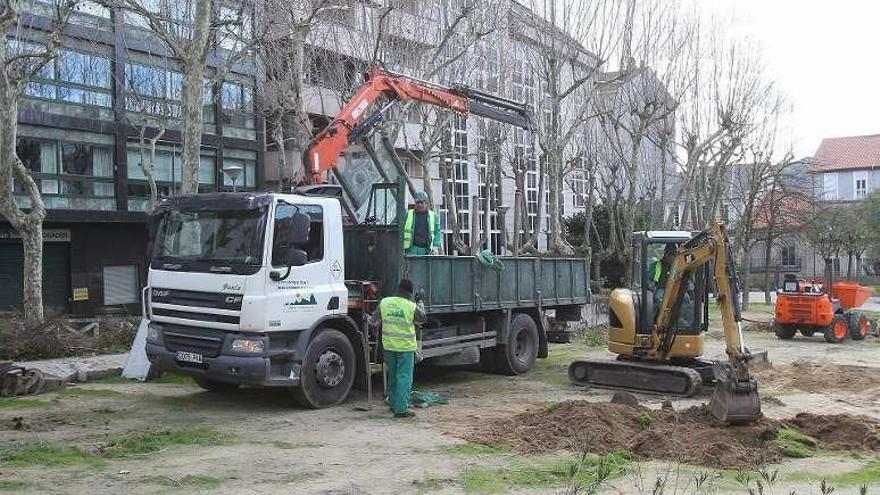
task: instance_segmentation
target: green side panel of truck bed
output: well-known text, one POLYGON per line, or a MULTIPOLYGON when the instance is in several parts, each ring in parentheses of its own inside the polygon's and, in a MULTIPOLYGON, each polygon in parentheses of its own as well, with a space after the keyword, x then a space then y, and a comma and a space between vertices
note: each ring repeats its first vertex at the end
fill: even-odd
POLYGON ((413 280, 415 289, 422 292, 427 311, 431 313, 449 313, 537 307, 554 307, 589 303, 588 266, 583 258, 562 258, 508 257, 501 258, 505 270, 496 271, 480 263, 473 256, 405 256, 403 263, 403 274, 413 280))

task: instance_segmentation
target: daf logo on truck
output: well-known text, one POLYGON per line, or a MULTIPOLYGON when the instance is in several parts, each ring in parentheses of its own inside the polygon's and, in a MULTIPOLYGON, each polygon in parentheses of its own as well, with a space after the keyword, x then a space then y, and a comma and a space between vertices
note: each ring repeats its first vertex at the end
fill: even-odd
POLYGON ((152 292, 152 296, 155 298, 164 298, 169 296, 170 292, 169 290, 165 290, 153 289, 152 292))

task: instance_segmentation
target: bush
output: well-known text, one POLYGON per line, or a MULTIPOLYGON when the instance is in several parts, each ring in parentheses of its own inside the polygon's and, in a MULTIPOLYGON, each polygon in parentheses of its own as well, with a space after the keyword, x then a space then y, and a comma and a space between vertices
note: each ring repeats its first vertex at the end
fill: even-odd
POLYGON ((123 352, 129 350, 137 329, 138 318, 112 316, 100 318, 92 323, 73 323, 64 318, 49 320, 43 325, 35 329, 25 329, 21 319, 14 315, 11 317, 0 321, 0 359, 20 361, 80 356, 108 353, 123 352))

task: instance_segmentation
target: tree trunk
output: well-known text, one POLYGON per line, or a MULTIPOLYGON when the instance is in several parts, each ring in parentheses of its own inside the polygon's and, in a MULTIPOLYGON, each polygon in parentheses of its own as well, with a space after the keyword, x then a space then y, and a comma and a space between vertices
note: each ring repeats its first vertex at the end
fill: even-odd
POLYGON ((741 279, 742 283, 742 309, 745 310, 749 309, 750 280, 751 272, 750 253, 748 248, 744 248, 743 251, 741 279))
POLYGON ((772 258, 773 237, 768 233, 765 244, 764 261, 765 268, 764 275, 764 295, 765 303, 769 305, 772 301, 771 299, 770 278, 772 258))
MULTIPOLYGON (((181 194, 189 195, 198 193, 202 134, 203 128, 203 113, 206 59, 210 39, 212 8, 212 0, 196 0, 191 43, 189 45, 189 52, 181 56, 184 66, 181 93, 181 137, 182 155, 181 194)), ((216 118, 222 119, 221 115, 216 118)))
MULTIPOLYGON (((23 298, 24 321, 26 328, 36 328, 44 322, 44 310, 42 298, 43 246, 42 224, 45 217, 45 207, 38 187, 30 172, 17 156, 16 150, 19 90, 2 74, 0 78, 0 212, 21 237, 24 256, 23 271, 23 298), (25 213, 17 206, 13 193, 13 181, 16 181, 25 192, 30 201, 30 211, 25 213)), ((5 46, 0 55, 5 56, 5 46)))

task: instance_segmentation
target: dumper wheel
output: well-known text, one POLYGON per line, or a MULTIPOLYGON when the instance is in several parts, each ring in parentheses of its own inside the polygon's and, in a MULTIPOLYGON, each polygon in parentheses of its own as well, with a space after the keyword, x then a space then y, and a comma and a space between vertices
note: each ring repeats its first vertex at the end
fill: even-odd
POLYGON ((773 326, 774 334, 780 339, 785 339, 785 340, 793 338, 797 332, 797 328, 791 325, 786 324, 782 324, 774 321, 773 326))
POLYGON ((801 328, 800 329, 800 333, 805 337, 811 337, 815 334, 817 330, 815 328, 811 327, 803 327, 801 328))
POLYGON ((853 312, 847 314, 849 326, 849 335, 854 340, 864 340, 869 331, 869 326, 867 318, 861 314, 853 312))
POLYGON ((194 380, 198 386, 208 391, 219 393, 226 393, 231 392, 239 388, 238 384, 229 383, 197 377, 194 377, 194 380))
POLYGON ((848 333, 848 327, 846 319, 843 315, 838 314, 833 317, 832 321, 824 330, 824 338, 830 343, 840 343, 844 341, 848 333))
POLYGON ((527 372, 533 366, 537 356, 539 345, 539 337, 536 323, 529 315, 520 313, 514 316, 511 321, 506 344, 495 346, 495 364, 497 372, 507 375, 517 375, 527 372))
POLYGON ((352 344, 342 332, 334 329, 322 329, 308 344, 302 363, 300 386, 292 390, 293 397, 301 406, 314 409, 336 406, 347 397, 352 387, 356 373, 356 360, 352 344))

